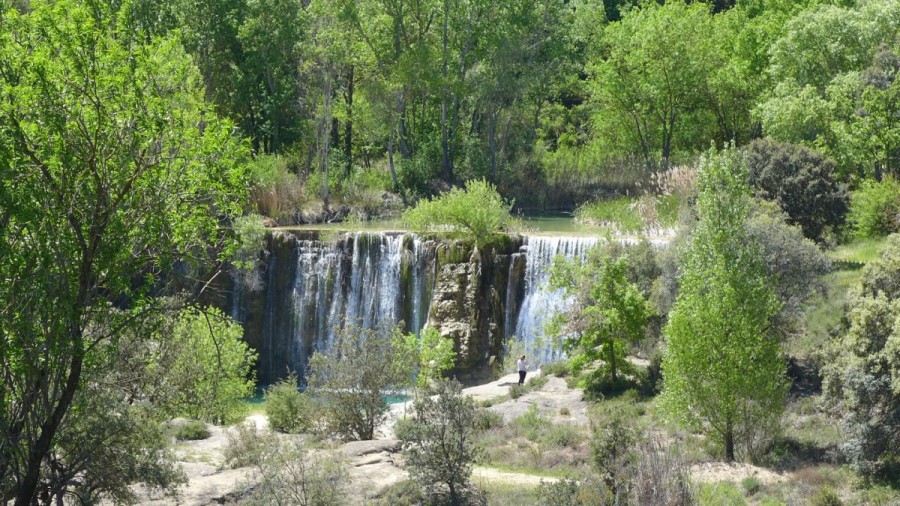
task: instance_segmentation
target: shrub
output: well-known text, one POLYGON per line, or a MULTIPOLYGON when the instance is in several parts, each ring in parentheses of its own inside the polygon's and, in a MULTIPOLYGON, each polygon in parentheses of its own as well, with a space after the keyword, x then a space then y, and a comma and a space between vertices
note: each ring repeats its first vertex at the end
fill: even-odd
POLYGON ((485 181, 474 180, 467 182, 465 189, 455 188, 437 197, 420 201, 415 207, 407 210, 403 213, 403 222, 415 232, 440 234, 455 238, 470 238, 480 245, 497 235, 510 230, 515 226, 515 219, 509 214, 513 204, 504 200, 493 185, 485 181))
POLYGON ((257 156, 249 166, 251 183, 251 198, 260 213, 277 220, 285 218, 295 209, 302 204, 305 198, 303 183, 296 174, 291 172, 286 159, 272 155, 257 156))
POLYGON ((835 180, 835 163, 807 148, 796 145, 776 142, 769 139, 761 139, 753 142, 746 147, 749 180, 759 196, 776 203, 789 217, 788 222, 799 226, 807 238, 821 243, 828 230, 835 230, 843 224, 848 208, 848 195, 846 189, 835 180))
POLYGON ((540 415, 537 406, 532 404, 524 414, 512 421, 513 426, 528 439, 534 442, 540 441, 543 431, 552 424, 549 420, 540 415))
POLYGON ((546 427, 540 437, 541 442, 549 446, 553 446, 563 448, 575 448, 580 442, 584 440, 584 436, 578 427, 570 424, 559 424, 546 427))
POLYGON ((269 387, 265 393, 265 407, 269 422, 273 430, 289 433, 297 433, 309 430, 312 426, 316 416, 316 410, 313 399, 308 395, 297 390, 297 375, 291 374, 290 376, 269 387))
POLYGON ((600 200, 584 204, 576 209, 575 214, 577 222, 606 227, 625 232, 637 232, 643 228, 643 221, 634 204, 635 200, 625 197, 620 198, 600 200))
POLYGON ((509 394, 512 399, 517 399, 526 393, 527 393, 527 387, 523 385, 518 384, 514 384, 509 387, 509 394))
POLYGON ((751 496, 757 494, 760 490, 762 485, 760 481, 754 477, 750 476, 745 478, 740 482, 747 496, 751 496))
POLYGON ((763 263, 782 307, 775 323, 775 330, 784 331, 794 319, 802 313, 803 304, 813 293, 825 291, 820 278, 831 270, 832 266, 830 260, 815 243, 804 237, 798 228, 787 223, 782 212, 773 204, 764 202, 756 202, 745 224, 749 236, 758 243, 762 251, 763 263))
POLYGON ((190 440, 193 441, 206 439, 210 437, 210 432, 207 426, 207 424, 201 421, 193 420, 186 423, 178 425, 175 429, 175 438, 180 441, 190 440))
POLYGON ((476 424, 479 429, 483 431, 503 427, 504 423, 503 417, 498 413, 485 409, 479 409, 477 413, 476 424))
POLYGON ((437 383, 432 395, 424 395, 414 402, 414 417, 403 431, 403 451, 411 477, 432 497, 442 497, 445 493, 452 504, 458 504, 469 495, 474 488, 470 481, 472 464, 482 451, 474 444, 478 428, 475 403, 471 398, 462 394, 461 385, 454 380, 442 380, 437 383))
POLYGON ((223 458, 225 466, 231 469, 253 466, 267 443, 265 434, 258 430, 255 424, 251 423, 242 423, 234 427, 226 432, 227 444, 223 451, 223 458))
POLYGON ((843 502, 834 490, 826 487, 818 490, 818 491, 813 497, 810 502, 810 506, 843 506, 843 502))
POLYGON ((564 360, 560 360, 543 365, 542 375, 553 375, 559 377, 564 377, 569 375, 570 373, 568 362, 564 360))
POLYGON ((854 468, 867 477, 895 479, 900 473, 900 420, 896 415, 900 410, 900 394, 897 387, 900 383, 900 235, 892 235, 881 256, 866 267, 859 285, 850 296, 843 323, 830 347, 828 365, 823 369, 824 387, 833 408, 842 418, 849 437, 843 447, 854 468))
POLYGON ((659 442, 651 441, 638 446, 635 470, 631 473, 632 479, 630 487, 634 504, 677 506, 690 506, 696 504, 693 487, 690 482, 689 468, 675 446, 671 444, 664 448, 659 442))
POLYGON ((149 373, 160 377, 155 382, 159 391, 151 393, 165 405, 164 412, 170 416, 184 416, 194 419, 217 423, 238 420, 247 408, 243 400, 254 392, 255 385, 252 367, 257 357, 244 340, 241 326, 219 310, 212 308, 184 310, 168 325, 159 332, 156 341, 161 344, 150 352, 157 364, 149 373))
POLYGON ((725 482, 720 482, 715 484, 705 484, 700 487, 700 492, 698 498, 698 504, 701 506, 745 506, 747 503, 740 491, 736 487, 729 483, 725 482))
POLYGON ((621 494, 626 489, 630 475, 629 470, 636 460, 635 448, 637 441, 637 434, 634 428, 626 424, 624 418, 616 416, 595 427, 591 441, 592 456, 594 465, 607 485, 614 493, 621 494))
POLYGON ((353 325, 345 325, 338 333, 331 349, 315 353, 310 360, 307 378, 309 383, 307 392, 318 400, 325 428, 331 433, 353 440, 368 440, 373 438, 377 427, 385 417, 389 407, 385 396, 392 393, 396 394, 400 387, 408 383, 411 367, 410 356, 394 349, 397 339, 388 335, 399 331, 385 328, 366 329, 353 325))
POLYGON ((884 236, 900 231, 900 181, 891 176, 887 176, 882 181, 868 180, 864 181, 859 189, 853 193, 850 211, 849 220, 858 236, 864 238, 871 238, 884 236))
POLYGON ((420 486, 415 482, 411 480, 405 480, 389 486, 373 503, 373 506, 418 506, 426 503, 427 499, 420 486))
POLYGON ((570 411, 568 407, 563 406, 563 407, 560 408, 559 413, 562 416, 570 416, 570 411))
POLYGON ((542 375, 538 376, 534 376, 529 379, 527 383, 528 390, 538 390, 545 386, 549 380, 546 376, 542 375))

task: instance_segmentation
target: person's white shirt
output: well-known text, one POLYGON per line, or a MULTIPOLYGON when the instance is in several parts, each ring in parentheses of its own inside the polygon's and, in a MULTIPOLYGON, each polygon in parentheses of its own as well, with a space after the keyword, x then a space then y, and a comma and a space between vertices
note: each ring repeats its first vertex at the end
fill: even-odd
POLYGON ((525 360, 519 359, 517 361, 517 367, 518 371, 526 371, 527 369, 527 364, 525 360))

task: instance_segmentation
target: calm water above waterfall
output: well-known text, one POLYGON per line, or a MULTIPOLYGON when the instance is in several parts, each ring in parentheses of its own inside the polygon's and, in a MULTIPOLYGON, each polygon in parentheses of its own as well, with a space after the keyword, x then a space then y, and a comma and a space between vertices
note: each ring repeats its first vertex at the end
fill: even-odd
POLYGON ((488 375, 491 361, 504 352, 512 335, 522 339, 531 364, 543 363, 561 355, 544 336, 544 326, 553 313, 567 305, 562 293, 546 288, 553 257, 581 258, 600 240, 596 237, 540 236, 513 237, 480 251, 460 244, 421 239, 411 233, 362 231, 322 236, 318 231, 281 231, 271 235, 260 290, 235 289, 230 301, 232 315, 244 323, 247 340, 260 352, 258 380, 266 385, 294 370, 302 375, 307 358, 316 350, 327 349, 334 341, 337 327, 348 321, 371 328, 382 325, 392 326, 402 321, 409 332, 417 332, 428 324, 455 341, 460 355, 458 375, 475 378, 488 375))

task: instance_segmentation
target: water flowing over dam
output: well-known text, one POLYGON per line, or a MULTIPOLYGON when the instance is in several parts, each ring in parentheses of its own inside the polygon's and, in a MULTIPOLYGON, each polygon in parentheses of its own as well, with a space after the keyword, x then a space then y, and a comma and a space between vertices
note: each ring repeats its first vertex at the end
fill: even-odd
POLYGON ((458 355, 456 374, 463 378, 475 379, 488 377, 492 363, 504 353, 512 336, 520 338, 533 366, 559 357, 559 353, 544 336, 544 326, 553 313, 568 304, 563 294, 546 287, 554 257, 581 258, 600 241, 595 237, 506 236, 479 248, 469 243, 423 239, 409 232, 361 232, 279 231, 270 235, 257 290, 235 286, 227 300, 232 316, 244 324, 246 340, 259 352, 258 380, 266 385, 294 371, 302 376, 307 359, 314 351, 326 349, 334 342, 337 328, 346 323, 368 327, 393 326, 403 321, 406 331, 417 332, 427 325, 438 329, 443 336, 454 340, 458 355))

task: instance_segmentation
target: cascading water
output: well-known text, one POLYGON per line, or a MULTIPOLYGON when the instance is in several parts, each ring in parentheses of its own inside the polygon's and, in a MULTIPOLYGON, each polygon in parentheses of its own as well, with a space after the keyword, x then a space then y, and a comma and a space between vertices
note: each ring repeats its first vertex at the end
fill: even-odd
POLYGON ((575 259, 583 260, 589 250, 598 244, 599 239, 587 237, 549 237, 533 236, 527 238, 524 248, 526 261, 524 277, 524 298, 518 313, 513 334, 525 347, 524 353, 528 356, 531 363, 547 363, 562 357, 560 346, 544 333, 545 326, 554 315, 568 307, 570 303, 561 289, 552 290, 548 285, 552 264, 558 255, 570 260, 575 259))
POLYGON ((267 385, 293 370, 303 376, 306 361, 313 352, 328 349, 336 340, 336 331, 341 325, 352 324, 372 328, 395 325, 403 320, 407 331, 418 333, 425 325, 432 325, 456 340, 465 363, 460 371, 483 377, 489 370, 490 357, 503 353, 511 336, 521 340, 531 363, 546 363, 561 356, 558 344, 545 337, 545 326, 554 313, 569 306, 563 292, 549 289, 547 283, 555 256, 581 260, 600 239, 587 237, 512 237, 475 254, 473 250, 400 232, 354 232, 324 241, 319 232, 294 233, 286 232, 272 235, 262 278, 262 292, 237 287, 231 294, 232 312, 244 325, 247 338, 260 354, 258 380, 267 385))

